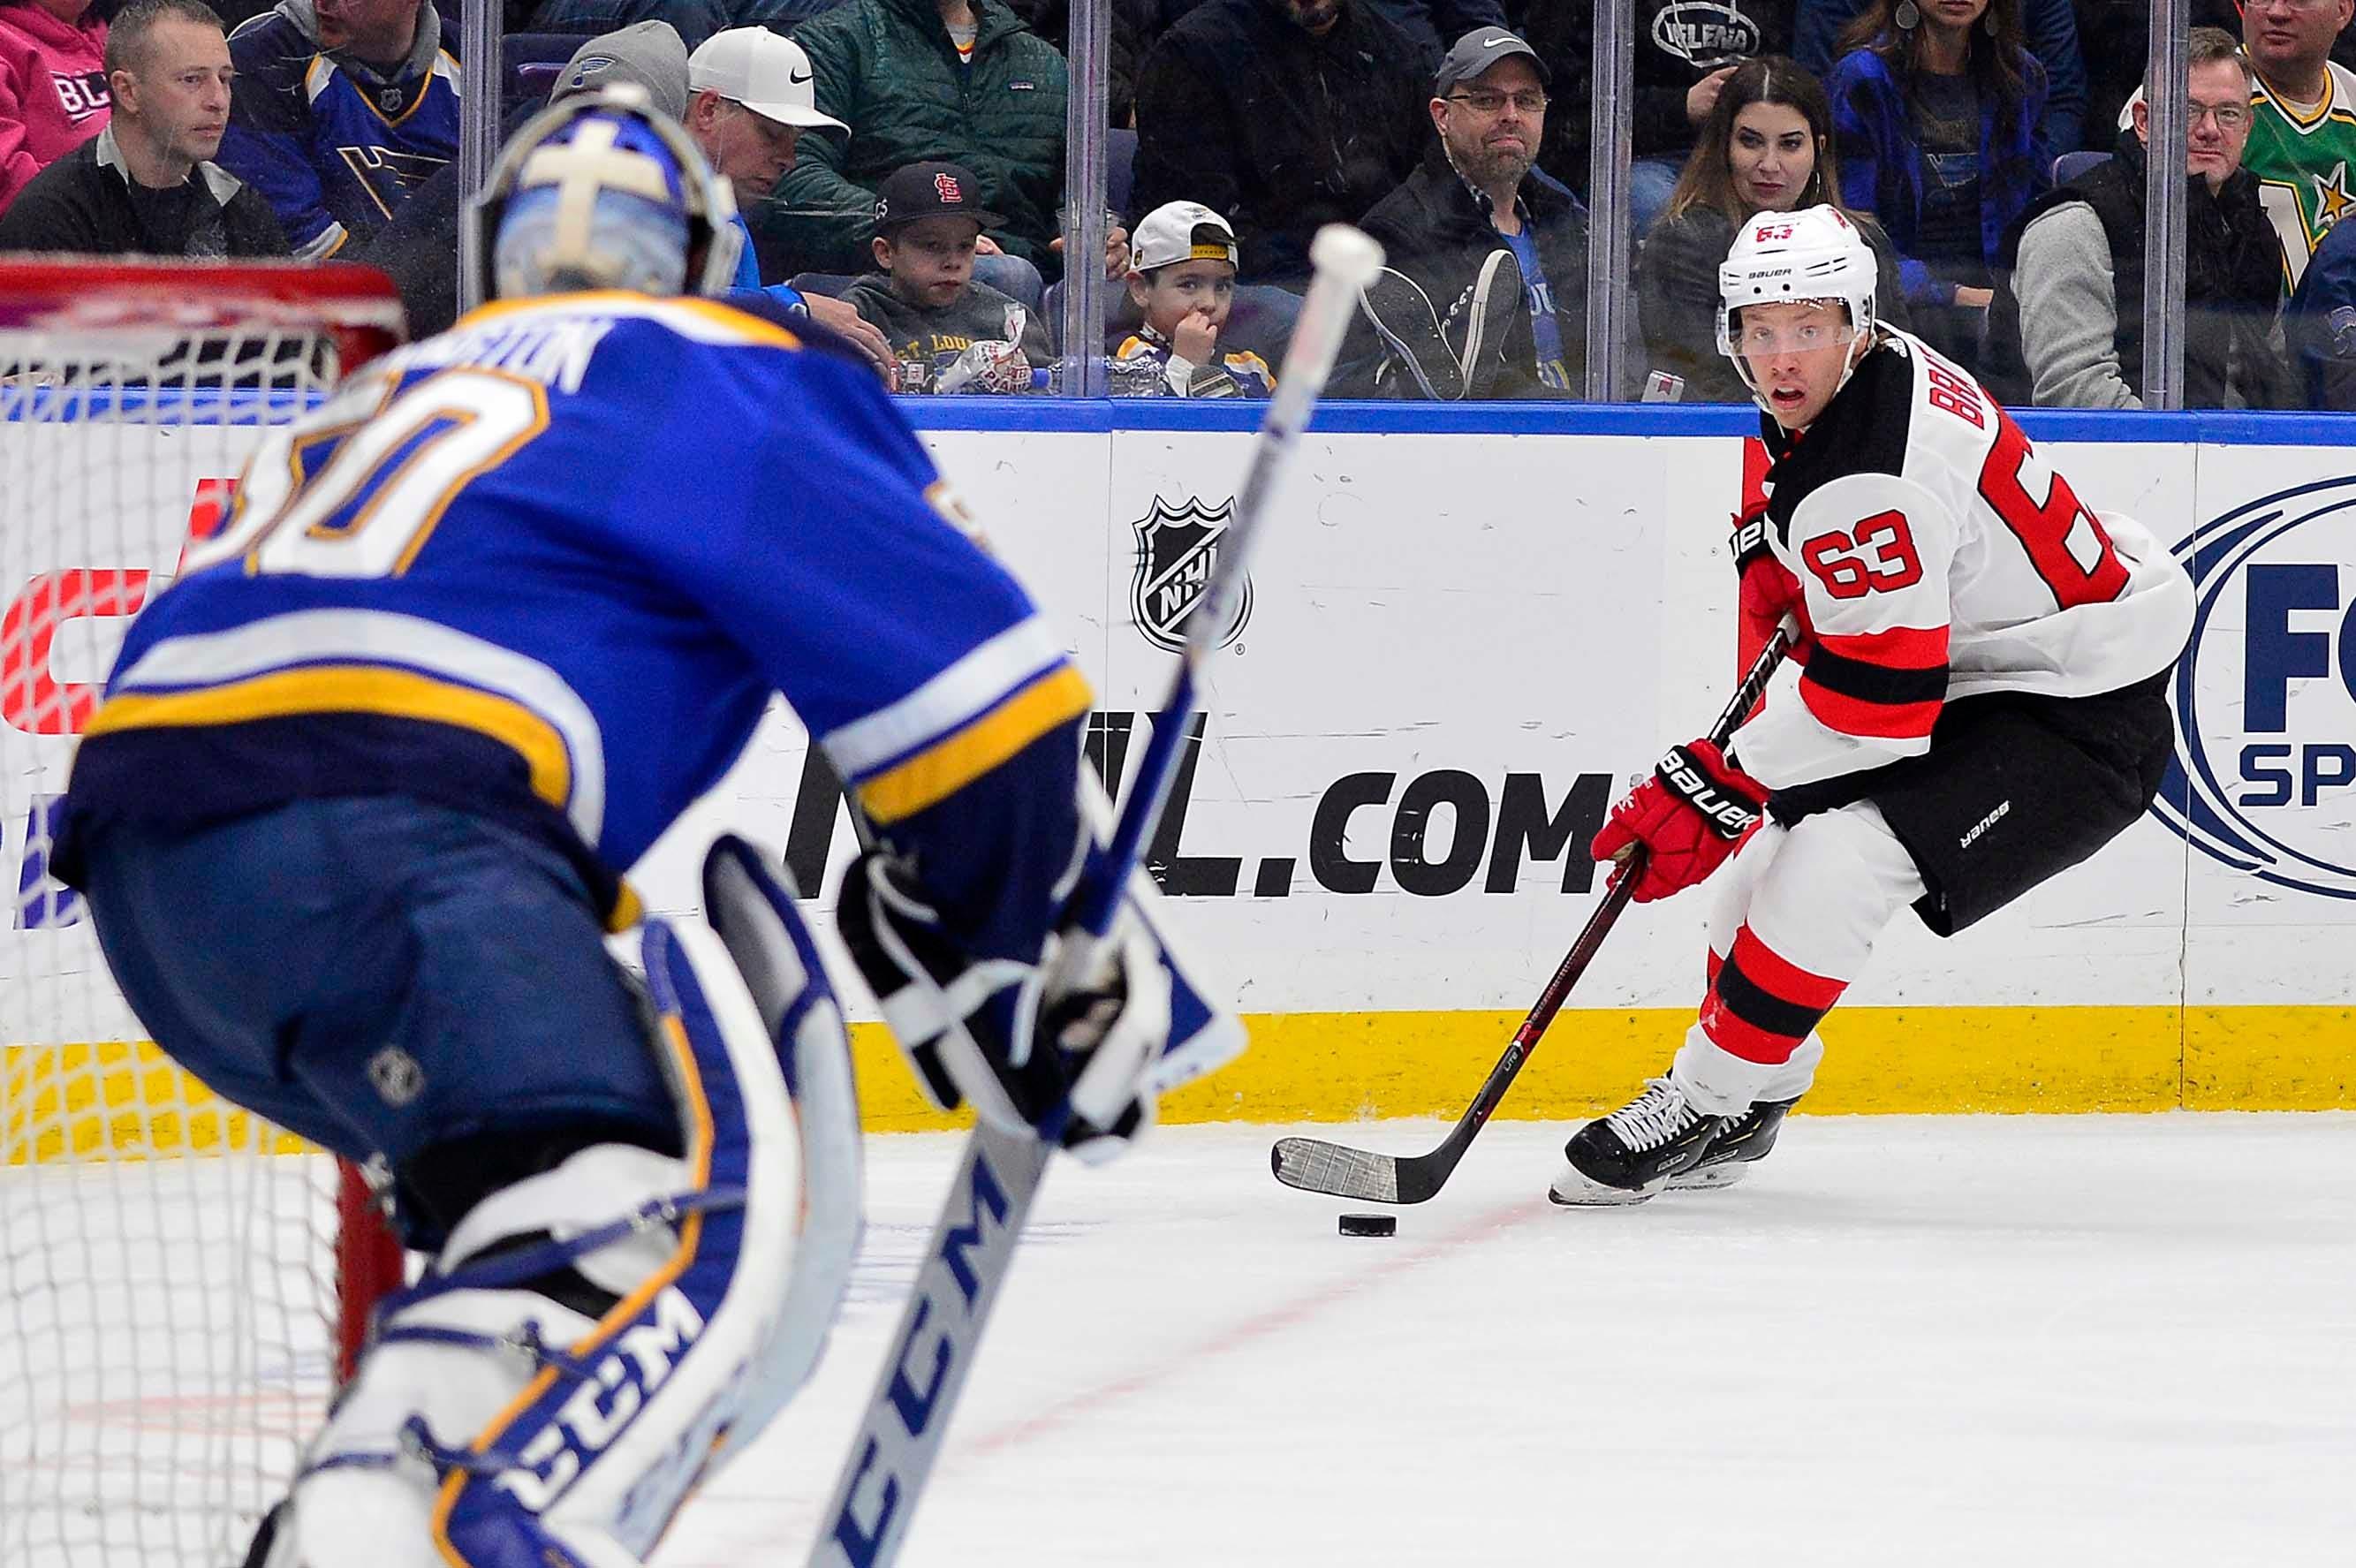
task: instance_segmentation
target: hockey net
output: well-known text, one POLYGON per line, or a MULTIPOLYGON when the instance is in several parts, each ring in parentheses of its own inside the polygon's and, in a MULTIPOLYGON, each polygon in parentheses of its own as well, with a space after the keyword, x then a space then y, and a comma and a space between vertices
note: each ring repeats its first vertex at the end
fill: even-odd
POLYGON ((156 1051, 111 982, 81 900, 48 875, 53 830, 76 744, 129 618, 174 575, 187 539, 217 526, 260 430, 316 403, 341 371, 398 341, 401 308, 386 279, 359 268, 102 263, 52 258, 0 262, 0 838, 16 894, 0 926, 0 1563, 15 1568, 238 1562, 255 1524, 288 1485, 296 1454, 356 1349, 369 1301, 399 1282, 400 1260, 354 1172, 209 1094, 156 1051))

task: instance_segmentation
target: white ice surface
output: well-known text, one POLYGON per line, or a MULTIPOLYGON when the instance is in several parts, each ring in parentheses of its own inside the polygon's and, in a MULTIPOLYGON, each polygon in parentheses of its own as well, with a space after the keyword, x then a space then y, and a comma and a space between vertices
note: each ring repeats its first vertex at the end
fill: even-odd
MULTIPOLYGON (((1111 1168, 1056 1165, 901 1562, 909 1568, 1069 1564, 2356 1564, 2356 1114, 2040 1118, 1799 1118, 1746 1185, 1610 1212, 1558 1210, 1545 1199, 1565 1128, 1494 1123, 1437 1199, 1402 1211, 1393 1240, 1338 1238, 1339 1203, 1280 1188, 1268 1172, 1270 1140, 1293 1130, 1405 1154, 1429 1148, 1443 1129, 1431 1123, 1166 1129, 1111 1168)), ((656 1559, 657 1568, 798 1563, 878 1368, 957 1146, 946 1136, 870 1138, 870 1233, 846 1313, 816 1380, 744 1461, 710 1483, 656 1559)))

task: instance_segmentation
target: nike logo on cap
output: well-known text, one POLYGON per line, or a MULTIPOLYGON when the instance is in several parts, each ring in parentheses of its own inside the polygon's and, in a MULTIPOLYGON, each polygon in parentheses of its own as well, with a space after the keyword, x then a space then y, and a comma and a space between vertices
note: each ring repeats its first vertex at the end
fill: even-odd
POLYGON ((807 72, 796 75, 788 71, 788 83, 794 85, 799 85, 812 81, 812 73, 807 72))
POLYGON ((1483 38, 1481 48, 1492 48, 1502 44, 1517 41, 1510 37, 1483 38))

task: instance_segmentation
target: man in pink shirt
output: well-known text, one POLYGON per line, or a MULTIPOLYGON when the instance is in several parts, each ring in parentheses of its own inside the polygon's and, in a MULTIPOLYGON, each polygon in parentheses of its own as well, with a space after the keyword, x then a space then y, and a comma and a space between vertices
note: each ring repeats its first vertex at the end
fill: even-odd
POLYGON ((6 0, 0 4, 0 211, 5 209, 40 169, 80 145, 108 124, 110 99, 102 60, 108 25, 90 12, 91 0, 6 0))

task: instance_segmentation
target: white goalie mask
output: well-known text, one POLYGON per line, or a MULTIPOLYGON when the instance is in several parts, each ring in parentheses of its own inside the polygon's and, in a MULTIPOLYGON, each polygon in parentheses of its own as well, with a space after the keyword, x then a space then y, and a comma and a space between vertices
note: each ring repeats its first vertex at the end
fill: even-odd
POLYGON ((1833 206, 1820 205, 1790 213, 1762 212, 1741 224, 1719 270, 1719 301, 1717 316, 1717 343, 1763 409, 1767 408, 1737 342, 1740 310, 1751 305, 1832 301, 1846 307, 1850 338, 1871 332, 1876 323, 1878 264, 1873 252, 1855 225, 1833 206))
POLYGON ((684 129, 655 108, 643 88, 621 84, 561 99, 519 129, 501 154, 482 192, 465 215, 464 252, 487 299, 603 288, 625 288, 655 295, 719 295, 733 285, 743 243, 732 192, 713 173, 684 129))

